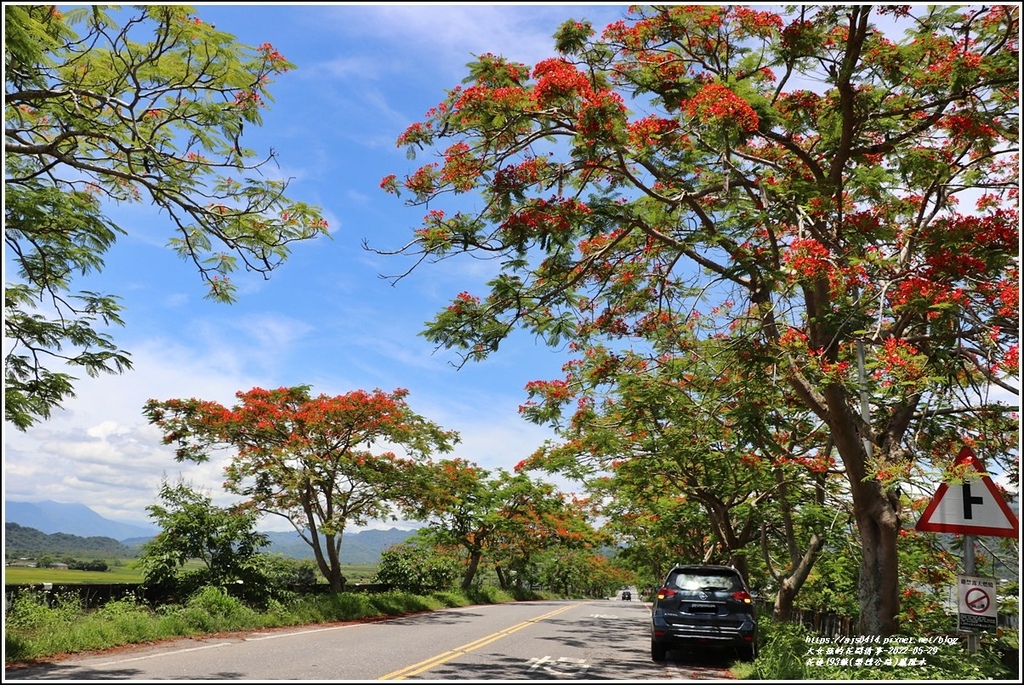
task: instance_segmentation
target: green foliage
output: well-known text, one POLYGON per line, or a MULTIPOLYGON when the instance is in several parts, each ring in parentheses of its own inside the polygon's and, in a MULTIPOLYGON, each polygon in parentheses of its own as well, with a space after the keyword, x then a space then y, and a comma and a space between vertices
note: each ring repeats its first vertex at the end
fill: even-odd
POLYGON ((820 657, 824 664, 818 664, 817 648, 838 647, 853 644, 818 636, 802 626, 793 623, 773 624, 761 621, 762 643, 754 667, 755 679, 771 681, 819 681, 838 680, 873 681, 902 679, 920 681, 969 681, 1006 678, 1010 674, 1001 657, 1006 645, 990 639, 983 640, 977 653, 970 653, 963 638, 951 638, 945 634, 902 634, 893 637, 889 645, 897 645, 892 654, 884 641, 860 643, 869 653, 881 652, 883 658, 916 659, 913 665, 852 665, 857 655, 820 657), (913 647, 921 645, 921 654, 913 654, 913 647), (909 647, 906 654, 898 653, 904 644, 909 647), (842 658, 850 659, 847 664, 839 664, 842 658))
POLYGON ((200 20, 189 6, 153 6, 122 10, 92 5, 62 12, 52 5, 24 5, 5 10, 5 244, 14 266, 5 288, 4 337, 13 342, 5 352, 5 420, 24 431, 74 395, 75 374, 123 373, 131 368, 130 354, 119 347, 105 329, 123 324, 118 296, 75 289, 75 278, 102 271, 105 257, 119 238, 138 228, 115 223, 109 216, 118 203, 148 203, 164 215, 172 234, 168 245, 197 269, 211 299, 232 302, 236 288, 229 277, 237 268, 268 274, 289 256, 291 243, 329 234, 318 209, 286 197, 287 183, 267 178, 259 169, 274 159, 274 153, 261 160, 242 144, 244 125, 259 126, 273 78, 294 67, 269 44, 251 48, 200 20))
POLYGON ((47 602, 44 596, 23 593, 16 596, 6 609, 5 620, 5 643, 8 661, 15 661, 49 655, 107 648, 119 645, 150 641, 168 635, 154 620, 151 609, 130 598, 112 602, 98 610, 84 611, 77 594, 58 595, 47 602))
POLYGON ((186 603, 186 608, 192 610, 200 610, 213 617, 237 621, 240 625, 244 625, 255 615, 254 611, 243 602, 237 598, 230 596, 223 587, 215 586, 207 586, 202 588, 190 597, 186 603))
POLYGON ((592 527, 583 508, 571 502, 551 485, 524 472, 511 473, 501 468, 491 473, 461 458, 427 464, 416 472, 416 479, 407 485, 410 503, 405 508, 410 516, 431 522, 417 534, 432 546, 460 549, 467 559, 460 587, 465 590, 474 584, 484 563, 492 566, 500 584, 505 590, 535 580, 538 556, 553 548, 565 549, 584 548, 598 543, 599 535, 592 527))
POLYGON ((838 535, 833 538, 840 543, 828 544, 817 560, 809 578, 798 599, 797 606, 819 609, 823 608, 845 616, 856 616, 859 611, 857 588, 860 555, 857 549, 840 545, 851 538, 845 535, 838 535))
POLYGON ((435 610, 445 606, 432 597, 421 593, 416 593, 397 591, 389 591, 382 593, 376 593, 369 595, 370 604, 381 614, 390 616, 401 615, 417 612, 435 610))
POLYGON ((255 531, 257 512, 238 509, 214 507, 209 497, 196 492, 183 482, 172 485, 164 482, 160 494, 163 504, 151 505, 148 509, 163 531, 144 545, 140 563, 144 571, 146 586, 181 596, 189 595, 206 586, 233 587, 253 602, 265 601, 273 594, 273 583, 268 574, 270 566, 260 558, 259 550, 268 544, 265 534, 255 531), (201 568, 190 568, 189 563, 195 560, 201 561, 201 568))
POLYGON ((28 592, 16 594, 5 607, 5 625, 30 630, 44 630, 65 623, 73 622, 82 612, 82 605, 76 594, 54 598, 48 595, 28 592))
POLYGON ((454 589, 441 592, 431 592, 429 596, 445 607, 459 607, 466 606, 472 603, 465 593, 454 589))
POLYGON ((313 594, 269 602, 263 610, 256 610, 220 587, 205 586, 201 588, 182 604, 163 604, 152 610, 132 597, 112 602, 97 610, 84 611, 75 594, 59 598, 48 607, 41 595, 26 593, 15 596, 5 607, 5 643, 7 664, 60 654, 107 648, 120 645, 225 631, 254 630, 270 627, 295 626, 389 616, 481 603, 498 603, 514 601, 507 593, 492 587, 480 587, 469 593, 453 590, 420 595, 409 592, 313 594))
POLYGON ((805 673, 804 661, 806 653, 806 645, 804 641, 807 631, 798 625, 791 623, 774 624, 767 618, 762 616, 759 620, 760 647, 759 652, 754 664, 757 677, 763 680, 801 680, 805 673))
POLYGON ((461 566, 460 560, 437 547, 424 544, 407 543, 393 546, 382 553, 376 572, 371 582, 385 584, 397 589, 419 594, 427 591, 451 588, 458 576, 461 566))
POLYGON ((479 585, 466 590, 465 593, 474 604, 497 604, 515 601, 515 597, 506 591, 491 585, 479 585))

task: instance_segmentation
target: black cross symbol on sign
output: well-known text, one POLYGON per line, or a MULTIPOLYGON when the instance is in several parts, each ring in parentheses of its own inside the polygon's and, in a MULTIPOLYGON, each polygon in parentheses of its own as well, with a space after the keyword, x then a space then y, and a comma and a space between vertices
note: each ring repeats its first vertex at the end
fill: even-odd
POLYGON ((980 496, 974 497, 971 494, 970 483, 966 482, 962 483, 963 495, 963 516, 965 520, 970 520, 973 518, 972 513, 972 505, 975 504, 982 505, 984 502, 984 498, 980 496))

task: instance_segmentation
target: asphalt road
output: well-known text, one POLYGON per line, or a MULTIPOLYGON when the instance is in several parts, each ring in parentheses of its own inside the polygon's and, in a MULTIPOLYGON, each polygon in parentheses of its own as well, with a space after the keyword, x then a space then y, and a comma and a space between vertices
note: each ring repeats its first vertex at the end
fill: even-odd
POLYGON ((610 599, 587 601, 537 601, 449 609, 390 619, 187 639, 96 654, 80 655, 43 664, 5 670, 5 680, 63 680, 86 681, 119 680, 362 680, 650 680, 729 679, 730 655, 703 655, 701 664, 689 656, 671 652, 666 663, 652 662, 649 651, 649 607, 642 602, 610 599))

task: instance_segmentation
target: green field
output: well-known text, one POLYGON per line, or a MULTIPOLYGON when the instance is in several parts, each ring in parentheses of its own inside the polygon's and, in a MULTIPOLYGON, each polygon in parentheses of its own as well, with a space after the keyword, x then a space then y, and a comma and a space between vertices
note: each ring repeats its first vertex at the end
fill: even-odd
POLYGON ((141 570, 124 566, 112 567, 107 571, 85 571, 64 569, 9 567, 5 568, 5 584, 37 584, 46 582, 68 584, 102 584, 141 583, 143 578, 141 570))

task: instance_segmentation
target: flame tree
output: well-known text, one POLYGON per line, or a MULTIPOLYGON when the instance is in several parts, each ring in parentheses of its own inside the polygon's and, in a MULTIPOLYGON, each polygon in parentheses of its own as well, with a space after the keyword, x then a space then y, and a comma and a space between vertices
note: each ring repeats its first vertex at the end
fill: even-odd
POLYGON ((208 462, 212 450, 232 448, 235 452, 226 468, 225 490, 243 497, 245 507, 285 518, 311 547, 320 570, 335 592, 341 592, 346 581, 341 571, 341 547, 345 527, 388 516, 410 496, 406 481, 434 451, 447 452, 458 439, 456 432, 446 431, 411 410, 405 400, 408 391, 400 388, 391 393, 359 390, 336 396, 312 396, 307 386, 269 390, 259 388, 237 393, 238 403, 230 409, 216 402, 195 399, 149 400, 143 410, 150 422, 164 430, 164 444, 176 444, 177 461, 208 462), (380 446, 403 447, 409 456, 401 456, 380 446))
POLYGON ((963 440, 1015 475, 1019 322, 1018 211, 1019 9, 1015 6, 799 6, 784 15, 743 6, 639 6, 598 34, 587 21, 568 21, 555 33, 556 56, 528 67, 487 53, 470 64, 468 79, 398 138, 399 146, 435 152, 438 157, 405 174, 384 177, 381 187, 429 210, 407 246, 378 251, 411 256, 416 265, 469 253, 491 256, 500 267, 481 295, 463 291, 429 323, 424 335, 439 345, 461 351, 466 361, 485 358, 517 326, 557 343, 589 331, 644 336, 660 326, 654 305, 704 313, 728 301, 726 333, 824 424, 847 479, 860 541, 859 603, 862 632, 885 635, 895 632, 900 605, 897 544, 904 516, 898 486, 920 464, 947 465, 963 440), (444 197, 469 192, 480 198, 476 205, 457 202, 446 212, 444 197))

